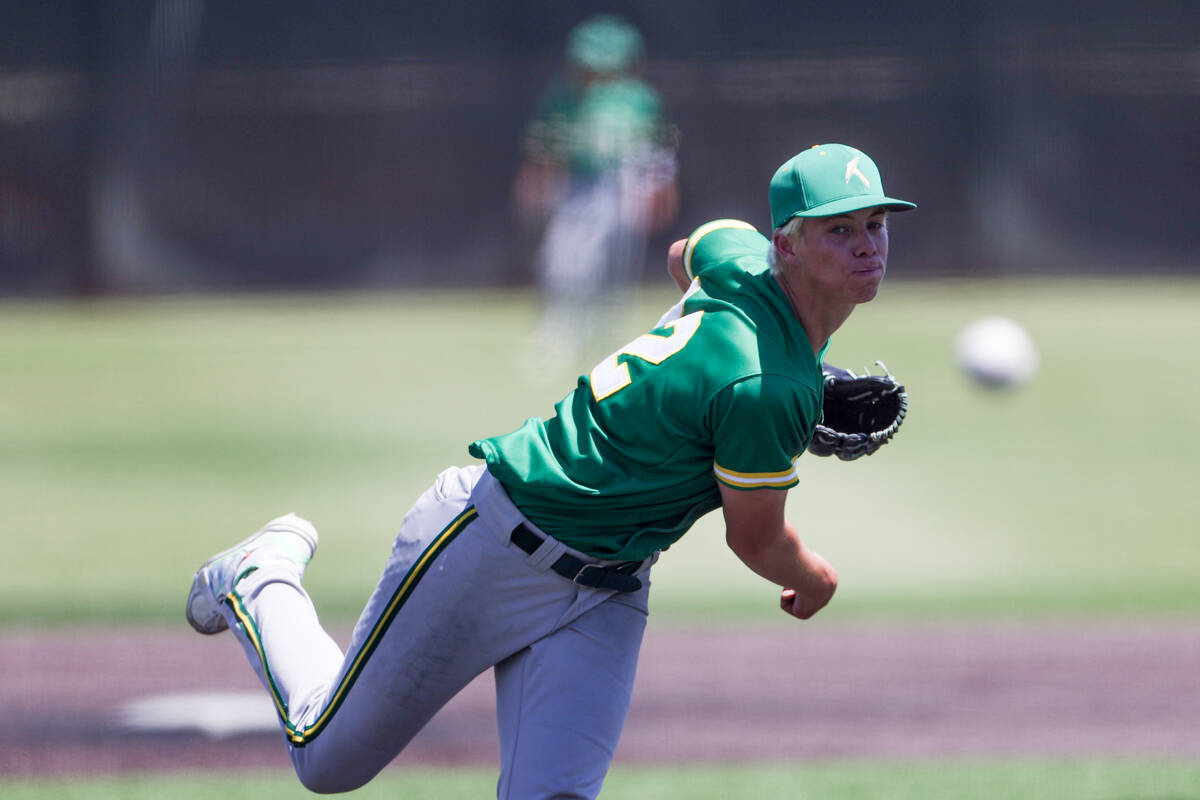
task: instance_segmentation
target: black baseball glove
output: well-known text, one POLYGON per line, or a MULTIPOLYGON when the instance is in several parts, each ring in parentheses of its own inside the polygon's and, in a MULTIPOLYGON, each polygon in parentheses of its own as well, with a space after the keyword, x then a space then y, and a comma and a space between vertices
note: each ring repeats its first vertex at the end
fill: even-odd
POLYGON ((856 376, 852 372, 824 364, 824 411, 822 420, 816 427, 807 451, 818 456, 836 455, 841 460, 848 461, 872 454, 892 438, 902 423, 907 413, 907 395, 904 387, 895 380, 882 362, 876 361, 885 374, 856 376))

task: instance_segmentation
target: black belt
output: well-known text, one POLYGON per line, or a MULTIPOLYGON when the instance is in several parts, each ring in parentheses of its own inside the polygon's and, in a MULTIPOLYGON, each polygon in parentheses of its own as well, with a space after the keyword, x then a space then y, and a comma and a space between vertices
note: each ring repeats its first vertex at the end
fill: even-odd
MULTIPOLYGON (((642 562, 626 562, 614 565, 591 564, 570 554, 564 554, 551 565, 550 569, 576 584, 591 588, 607 589, 625 593, 634 592, 642 587, 641 581, 631 573, 636 571, 640 567, 642 562)), ((522 523, 513 530, 510 540, 528 554, 532 555, 544 541, 542 537, 522 523)))

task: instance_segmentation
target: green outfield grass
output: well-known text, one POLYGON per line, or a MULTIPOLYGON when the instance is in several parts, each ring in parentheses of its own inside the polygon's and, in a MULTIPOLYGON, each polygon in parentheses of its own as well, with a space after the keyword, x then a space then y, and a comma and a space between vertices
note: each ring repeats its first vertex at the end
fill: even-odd
MULTIPOLYGON (((661 767, 615 768, 601 795, 606 800, 728 800, 732 798, 785 797, 794 800, 834 798, 841 800, 966 800, 1181 800, 1195 797, 1200 780, 1200 766, 1178 761, 1083 760, 1079 761, 891 763, 849 761, 822 764, 661 767)), ((124 776, 115 778, 0 780, 0 791, 7 800, 206 800, 255 800, 268 796, 276 799, 313 797, 290 774, 197 776, 124 776)), ((495 795, 495 773, 489 770, 444 770, 392 768, 364 788, 347 795, 364 800, 402 797, 408 800, 465 800, 495 795)))
MULTIPOLYGON (((534 301, 524 293, 412 293, 0 304, 0 519, 7 569, 0 587, 0 624, 179 621, 190 575, 200 561, 286 510, 314 519, 324 537, 307 582, 327 618, 346 620, 356 614, 378 575, 407 506, 444 466, 469 463, 468 441, 512 429, 529 415, 544 415, 572 385, 574 370, 543 370, 531 339, 534 301)), ((830 361, 855 368, 881 357, 911 390, 911 415, 893 446, 859 463, 801 458, 802 485, 792 493, 788 512, 810 542, 838 565, 842 583, 829 615, 889 616, 1193 615, 1200 611, 1200 558, 1194 540, 1195 480, 1200 471, 1199 282, 1068 280, 1011 283, 895 283, 851 318, 830 349, 830 361), (1042 350, 1042 370, 1032 385, 1013 393, 987 393, 969 384, 951 363, 951 340, 961 325, 990 312, 1010 315, 1028 326, 1042 350)), ((663 559, 656 571, 652 610, 663 617, 774 614, 774 591, 742 568, 722 544, 720 519, 710 515, 663 559)), ((667 287, 644 293, 625 330, 632 335, 674 300, 667 287)))

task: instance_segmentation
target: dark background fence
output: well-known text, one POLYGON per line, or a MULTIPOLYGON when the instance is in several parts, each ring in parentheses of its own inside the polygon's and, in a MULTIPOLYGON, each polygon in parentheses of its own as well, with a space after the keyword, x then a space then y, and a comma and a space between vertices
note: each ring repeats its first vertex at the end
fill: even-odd
POLYGON ((238 2, 191 0, 77 2, 6 4, 0 35, 0 295, 37 295, 320 287, 519 284, 530 281, 530 234, 517 223, 510 198, 521 133, 545 82, 560 66, 565 33, 590 12, 623 13, 646 37, 642 74, 657 87, 680 130, 680 219, 653 242, 645 272, 658 274, 664 245, 712 217, 736 216, 767 227, 765 184, 777 164, 818 141, 842 141, 865 149, 881 166, 889 190, 922 206, 895 226, 894 274, 919 276, 1134 272, 1200 272, 1192 190, 1200 181, 1200 3, 912 1, 906 3, 622 2, 238 2))

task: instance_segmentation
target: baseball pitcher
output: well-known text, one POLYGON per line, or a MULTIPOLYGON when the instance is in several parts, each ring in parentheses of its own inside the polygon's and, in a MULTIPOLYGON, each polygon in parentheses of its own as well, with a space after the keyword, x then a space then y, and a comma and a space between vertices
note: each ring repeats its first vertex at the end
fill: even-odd
POLYGON ((735 219, 711 222, 669 247, 668 268, 684 295, 652 328, 595 365, 546 419, 531 418, 514 431, 470 443, 477 464, 444 470, 404 517, 387 563, 344 652, 323 630, 301 579, 319 541, 315 527, 295 515, 280 516, 244 541, 204 562, 194 578, 187 604, 187 620, 202 634, 232 629, 274 703, 295 770, 305 787, 318 792, 349 791, 366 783, 392 760, 448 700, 485 669, 495 672, 500 759, 499 798, 593 798, 599 793, 628 712, 646 616, 652 564, 703 515, 720 507, 729 547, 750 569, 779 587, 781 610, 806 620, 831 601, 837 574, 784 517, 786 492, 800 482, 793 462, 806 450, 849 460, 872 453, 893 436, 906 411, 906 394, 890 376, 860 376, 821 367, 830 338, 858 305, 874 298, 887 267, 889 214, 915 207, 885 195, 877 167, 865 153, 836 143, 803 151, 779 168, 770 183, 771 236, 735 219))

